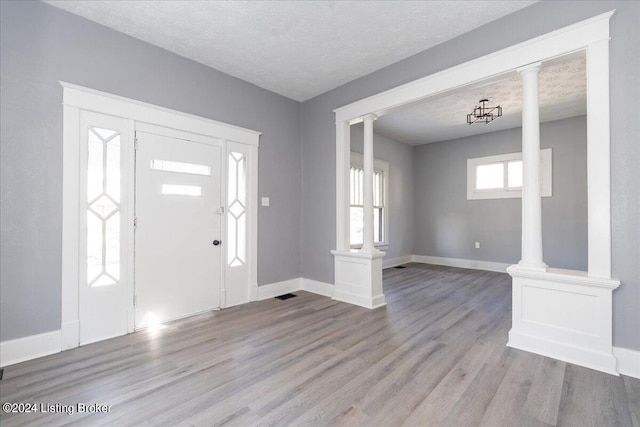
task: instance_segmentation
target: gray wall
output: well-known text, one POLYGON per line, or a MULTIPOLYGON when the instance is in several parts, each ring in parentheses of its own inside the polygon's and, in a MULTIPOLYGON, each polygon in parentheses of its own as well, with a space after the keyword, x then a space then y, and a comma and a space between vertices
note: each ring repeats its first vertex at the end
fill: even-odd
POLYGON ((640 122, 636 120, 637 102, 640 97, 640 59, 638 23, 640 19, 640 3, 624 1, 542 1, 454 39, 325 93, 302 104, 302 164, 303 194, 302 207, 303 229, 302 241, 314 243, 302 245, 303 277, 333 283, 333 260, 329 250, 335 249, 335 120, 333 109, 385 90, 510 46, 613 9, 617 10, 611 21, 610 63, 611 77, 611 117, 613 274, 622 281, 622 285, 614 294, 614 345, 628 348, 640 349, 640 233, 640 146, 637 142, 640 134, 640 122))
MULTIPOLYGON (((387 161, 389 165, 389 191, 388 198, 389 232, 388 237, 389 247, 383 260, 388 260, 403 256, 409 255, 413 253, 414 234, 413 207, 414 200, 413 147, 374 133, 374 154, 377 159, 387 161)), ((362 124, 351 127, 351 151, 362 154, 364 134, 362 124)))
MULTIPOLYGON (((519 262, 521 239, 521 199, 467 200, 467 159, 521 151, 521 128, 512 129, 415 147, 414 164, 415 190, 415 254, 422 255, 511 263, 519 262), (476 241, 480 241, 480 249, 473 248, 476 241)), ((582 270, 587 270, 587 227, 586 116, 544 123, 541 127, 541 147, 553 149, 553 196, 543 198, 543 237, 545 262, 552 267, 582 270)))
POLYGON ((1 174, 0 341, 60 329, 61 261, 62 93, 58 79, 197 115, 261 131, 259 173, 259 194, 271 197, 271 207, 259 209, 259 254, 258 281, 262 284, 300 277, 301 191, 300 155, 300 104, 164 50, 39 2, 2 2, 0 11, 1 115, 1 174))

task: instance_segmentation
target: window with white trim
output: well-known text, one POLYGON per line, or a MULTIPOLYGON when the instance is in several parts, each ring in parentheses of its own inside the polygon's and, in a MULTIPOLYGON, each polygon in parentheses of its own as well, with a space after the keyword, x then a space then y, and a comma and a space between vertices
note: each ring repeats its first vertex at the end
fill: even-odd
MULTIPOLYGON (((363 242, 364 214, 364 181, 363 158, 361 154, 351 152, 350 181, 350 244, 352 248, 358 248, 362 246, 363 242)), ((374 241, 376 246, 383 246, 387 245, 388 215, 387 202, 389 167, 389 163, 374 158, 373 200, 374 208, 374 241)))
MULTIPOLYGON (((522 152, 477 158, 467 160, 467 200, 480 199, 522 198, 522 185, 523 177, 522 152)), ((540 165, 541 193, 543 197, 552 197, 552 149, 544 149, 540 151, 541 159, 540 165)))

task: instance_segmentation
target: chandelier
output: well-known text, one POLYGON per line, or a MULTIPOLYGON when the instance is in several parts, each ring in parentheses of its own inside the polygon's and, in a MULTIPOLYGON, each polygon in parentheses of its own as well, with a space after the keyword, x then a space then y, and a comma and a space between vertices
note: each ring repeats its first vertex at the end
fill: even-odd
POLYGON ((483 122, 486 124, 488 124, 495 119, 502 116, 502 110, 501 106, 494 106, 496 107, 487 106, 486 104, 493 101, 493 98, 488 98, 486 99, 481 99, 478 106, 474 107, 472 113, 467 115, 467 123, 470 125, 475 123, 479 123, 483 122))

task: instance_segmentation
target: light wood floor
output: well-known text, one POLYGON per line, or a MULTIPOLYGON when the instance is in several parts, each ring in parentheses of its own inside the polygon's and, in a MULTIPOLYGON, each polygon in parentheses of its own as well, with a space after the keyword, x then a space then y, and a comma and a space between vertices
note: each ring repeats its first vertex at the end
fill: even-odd
POLYGON ((5 368, 0 385, 1 401, 61 404, 92 403, 111 405, 109 414, 1 414, 1 426, 28 425, 204 425, 251 425, 432 426, 640 426, 640 380, 617 377, 505 347, 510 323, 510 278, 503 274, 410 263, 406 269, 385 269, 384 276, 388 306, 375 310, 363 309, 301 291, 298 297, 284 301, 271 299, 175 322, 159 330, 140 332, 5 368))

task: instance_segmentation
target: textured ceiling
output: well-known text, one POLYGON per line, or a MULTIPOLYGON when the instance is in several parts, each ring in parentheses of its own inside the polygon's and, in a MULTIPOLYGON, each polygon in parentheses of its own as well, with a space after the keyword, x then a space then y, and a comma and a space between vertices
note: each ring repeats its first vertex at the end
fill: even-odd
MULTIPOLYGON (((522 102, 522 83, 519 75, 514 72, 504 79, 481 85, 477 85, 418 104, 380 117, 374 124, 375 131, 397 141, 413 145, 417 145, 513 128, 521 126, 522 102), (500 105, 503 109, 503 116, 488 124, 481 123, 470 125, 466 124, 466 115, 470 113, 480 99, 493 97, 492 106, 500 105)), ((540 121, 543 122, 578 116, 586 114, 586 79, 585 56, 582 53, 544 63, 539 75, 539 91, 540 121)))
POLYGON ((181 55, 295 100, 303 101, 436 45, 529 5, 536 1, 250 1, 94 1, 76 0, 72 1, 45 1, 50 4, 181 55))

